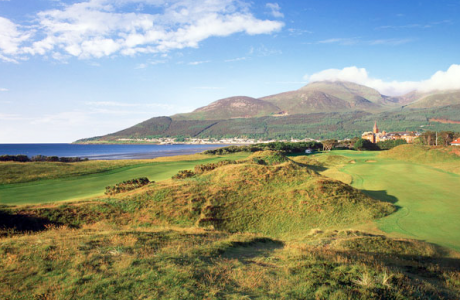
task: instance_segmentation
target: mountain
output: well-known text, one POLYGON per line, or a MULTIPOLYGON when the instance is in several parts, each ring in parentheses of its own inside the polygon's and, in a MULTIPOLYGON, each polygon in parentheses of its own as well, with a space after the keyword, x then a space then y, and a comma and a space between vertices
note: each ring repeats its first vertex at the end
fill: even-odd
POLYGON ((374 89, 354 83, 348 82, 339 82, 324 81, 320 82, 313 82, 295 91, 288 92, 260 98, 273 103, 286 110, 290 110, 303 113, 318 112, 345 111, 351 111, 360 110, 374 112, 385 110, 400 105, 398 98, 382 95, 374 89))
POLYGON ((386 97, 382 95, 375 90, 358 84, 347 82, 317 82, 311 83, 297 90, 269 96, 260 99, 273 103, 290 114, 299 113, 326 112, 353 111, 352 110, 376 111, 380 110, 385 102, 386 97))
POLYGON ((272 103, 258 99, 244 96, 236 96, 215 101, 208 105, 194 110, 192 113, 176 115, 174 119, 190 119, 213 120, 218 120, 240 118, 250 118, 271 115, 279 112, 280 108, 272 103))
POLYGON ((460 105, 460 90, 452 90, 450 91, 439 91, 422 95, 418 99, 409 104, 408 107, 413 108, 428 108, 441 107, 455 105, 460 105))
POLYGON ((111 142, 120 139, 137 139, 157 137, 175 137, 180 136, 202 138, 240 137, 268 139, 313 138, 351 138, 371 129, 376 120, 380 127, 388 131, 418 131, 422 128, 432 130, 449 130, 460 131, 460 124, 452 124, 460 120, 460 90, 452 91, 435 91, 424 93, 415 91, 399 97, 388 97, 371 88, 349 82, 332 82, 324 81, 311 83, 297 90, 264 97, 258 99, 244 96, 240 96, 221 99, 187 114, 179 114, 168 117, 155 117, 126 129, 100 137, 85 139, 76 142, 111 142), (437 124, 436 120, 443 120, 447 122, 437 124))

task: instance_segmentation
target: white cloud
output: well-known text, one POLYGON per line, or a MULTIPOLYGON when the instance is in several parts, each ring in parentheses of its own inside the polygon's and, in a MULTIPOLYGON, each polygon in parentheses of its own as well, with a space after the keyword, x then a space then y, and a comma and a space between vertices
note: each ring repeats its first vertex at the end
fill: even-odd
POLYGON ((460 89, 460 65, 452 64, 447 71, 438 71, 430 78, 426 80, 416 81, 384 81, 380 79, 370 77, 366 69, 353 66, 342 69, 330 69, 319 72, 312 75, 305 75, 304 79, 310 82, 323 81, 348 81, 374 88, 384 95, 395 96, 404 94, 415 90, 425 92, 436 90, 443 90, 460 89))
POLYGON ((443 21, 432 22, 424 24, 415 23, 411 24, 401 25, 386 25, 375 28, 378 29, 392 29, 396 30, 403 29, 427 29, 432 28, 436 26, 443 25, 450 25, 454 24, 452 20, 441 20, 443 21))
POLYGON ((198 65, 208 63, 211 61, 192 61, 194 62, 189 62, 188 65, 198 65))
POLYGON ((237 57, 239 58, 230 59, 223 61, 226 62, 232 62, 243 61, 249 59, 246 57, 237 57))
POLYGON ((284 16, 283 12, 282 14, 281 12, 281 8, 278 3, 267 3, 266 6, 270 11, 271 14, 276 18, 283 18, 284 16))
POLYGON ((360 39, 356 38, 332 38, 330 39, 322 40, 317 42, 317 44, 332 44, 349 45, 354 45, 358 43, 360 39))
POLYGON ((239 0, 217 0, 203 1, 181 0, 88 0, 68 5, 64 5, 59 9, 42 11, 37 14, 31 30, 22 27, 5 18, 0 18, 0 59, 7 61, 17 61, 18 57, 34 55, 48 55, 59 58, 68 56, 82 59, 99 58, 119 54, 128 56, 149 53, 164 53, 174 49, 197 48, 202 41, 210 37, 224 37, 236 33, 245 33, 249 35, 269 34, 279 30, 284 26, 283 22, 258 19, 248 10, 248 5, 239 0), (154 13, 142 13, 148 5, 154 13), (138 5, 133 9, 133 3, 138 5))
POLYGON ((291 36, 300 36, 304 34, 312 34, 313 32, 309 30, 294 28, 289 28, 288 31, 291 36))
POLYGON ((278 55, 282 54, 282 51, 278 49, 270 48, 268 48, 264 45, 262 44, 258 47, 251 47, 249 50, 248 55, 267 56, 278 55))
POLYGON ((0 17, 0 59, 9 62, 18 62, 9 56, 17 54, 20 50, 21 45, 30 38, 30 33, 22 32, 18 25, 15 24, 6 18, 0 17))
POLYGON ((0 92, 6 92, 9 90, 5 88, 0 88, 0 92))
POLYGON ((143 69, 147 68, 148 65, 144 63, 138 65, 134 68, 137 69, 143 69))
POLYGON ((410 38, 402 39, 398 39, 394 38, 392 39, 379 39, 371 41, 369 41, 370 45, 386 45, 395 46, 409 43, 414 41, 415 40, 410 38))
POLYGON ((354 37, 352 38, 334 38, 323 40, 317 41, 316 44, 336 44, 346 46, 350 46, 359 44, 362 45, 372 45, 370 46, 379 45, 396 46, 406 44, 415 41, 415 39, 409 38, 400 38, 382 39, 368 40, 364 40, 358 37, 354 37))

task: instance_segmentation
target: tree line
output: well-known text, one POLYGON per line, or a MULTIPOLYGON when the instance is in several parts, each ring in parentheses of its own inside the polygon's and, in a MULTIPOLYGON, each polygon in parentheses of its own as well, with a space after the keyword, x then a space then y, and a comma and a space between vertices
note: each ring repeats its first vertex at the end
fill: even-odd
POLYGON ((420 141, 422 144, 431 146, 435 145, 442 146, 446 146, 450 145, 451 142, 460 137, 460 133, 459 132, 447 131, 442 131, 438 132, 432 131, 427 131, 423 133, 422 133, 420 137, 420 141))
POLYGON ((0 161, 26 162, 64 162, 66 163, 71 162, 75 162, 88 161, 88 158, 72 157, 68 157, 48 156, 38 155, 30 157, 30 158, 26 155, 0 155, 0 161))
POLYGON ((270 150, 277 151, 281 151, 289 153, 300 153, 305 151, 306 149, 319 150, 323 148, 323 144, 315 141, 309 142, 279 142, 263 143, 251 145, 239 146, 231 146, 210 150, 204 151, 204 154, 211 154, 218 155, 234 153, 239 152, 253 152, 270 150))

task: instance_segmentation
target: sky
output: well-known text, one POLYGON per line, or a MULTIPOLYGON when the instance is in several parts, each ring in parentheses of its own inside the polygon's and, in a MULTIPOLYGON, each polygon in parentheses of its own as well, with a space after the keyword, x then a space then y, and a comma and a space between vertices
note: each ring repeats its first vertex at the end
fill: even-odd
POLYGON ((88 137, 103 135, 121 130, 153 117, 188 112, 222 98, 241 95, 255 98, 297 89, 313 81, 328 80, 346 80, 370 86, 387 95, 399 95, 415 90, 460 89, 460 0, 454 0, 296 0, 261 1, 227 0, 0 0, 0 143, 65 143, 88 137))

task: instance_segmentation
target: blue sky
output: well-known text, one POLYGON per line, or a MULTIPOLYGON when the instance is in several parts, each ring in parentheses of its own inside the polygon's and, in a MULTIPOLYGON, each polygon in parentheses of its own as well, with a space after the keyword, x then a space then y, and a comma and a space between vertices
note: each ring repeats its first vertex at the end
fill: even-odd
POLYGON ((0 0, 0 143, 55 142, 70 142, 80 138, 102 135, 120 130, 152 117, 190 111, 221 98, 238 95, 260 97, 299 88, 313 80, 348 80, 374 87, 384 94, 398 95, 415 89, 423 90, 460 88, 460 23, 460 0, 417 1, 383 0, 261 1, 227 0, 194 1, 190 0, 66 0, 0 0))

